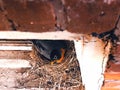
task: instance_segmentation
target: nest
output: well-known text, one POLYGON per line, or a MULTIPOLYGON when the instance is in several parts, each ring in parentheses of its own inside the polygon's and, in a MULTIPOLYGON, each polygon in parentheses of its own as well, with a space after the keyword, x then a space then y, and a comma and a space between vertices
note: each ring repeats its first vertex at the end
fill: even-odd
POLYGON ((75 51, 74 47, 74 43, 71 41, 65 41, 67 42, 67 46, 66 51, 64 56, 64 60, 60 63, 55 63, 51 65, 51 62, 48 61, 42 58, 41 57, 36 49, 33 44, 33 48, 32 51, 0 51, 1 58, 5 58, 12 59, 16 58, 17 59, 24 59, 30 62, 31 67, 25 68, 18 68, 14 69, 8 68, 1 68, 0 70, 1 74, 0 72, 1 79, 0 77, 0 83, 3 83, 0 85, 0 89, 4 90, 5 87, 6 89, 10 90, 15 89, 15 90, 19 89, 30 90, 36 90, 40 89, 45 90, 66 90, 66 89, 73 90, 84 90, 80 88, 82 87, 82 83, 81 78, 79 65, 77 60, 75 51))
POLYGON ((31 54, 32 61, 30 61, 32 66, 32 68, 23 73, 25 76, 21 81, 19 80, 20 81, 18 82, 22 84, 18 86, 20 87, 29 88, 35 87, 40 88, 50 88, 54 90, 60 90, 61 88, 65 89, 68 88, 70 89, 71 87, 71 90, 76 90, 72 88, 76 88, 74 87, 79 88, 80 88, 82 84, 79 66, 76 56, 74 47, 74 43, 71 41, 70 41, 66 43, 68 44, 67 50, 65 54, 64 60, 60 63, 59 64, 55 63, 56 64, 51 65, 51 63, 46 60, 43 60, 39 54, 34 46, 33 47, 33 52, 31 54))

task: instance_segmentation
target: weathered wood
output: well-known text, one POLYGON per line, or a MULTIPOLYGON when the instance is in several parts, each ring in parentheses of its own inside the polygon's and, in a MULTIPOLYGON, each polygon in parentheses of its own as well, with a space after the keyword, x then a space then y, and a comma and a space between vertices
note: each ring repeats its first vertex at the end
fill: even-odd
POLYGON ((0 39, 13 39, 20 40, 25 39, 23 40, 30 39, 28 40, 33 39, 41 39, 45 40, 43 39, 54 40, 77 40, 78 36, 82 36, 82 34, 78 34, 67 32, 69 31, 65 31, 61 32, 63 31, 51 32, 46 32, 40 33, 26 32, 12 31, 0 31, 0 39))
MULTIPOLYGON (((109 41, 103 41, 100 39, 96 37, 92 37, 91 35, 79 34, 71 33, 66 31, 60 32, 50 32, 40 33, 22 32, 11 32, 7 31, 9 32, 0 32, 0 39, 13 39, 22 40, 20 39, 27 40, 37 39, 42 40, 74 40, 75 44, 75 47, 77 56, 80 66, 81 73, 82 77, 83 85, 85 85, 85 89, 88 90, 100 90, 101 87, 104 80, 104 72, 110 50, 111 45, 109 41)), ((26 83, 25 86, 28 86, 33 83, 26 83)), ((53 71, 57 70, 54 67, 53 71)), ((32 58, 37 57, 33 55, 32 58)), ((19 82, 23 83, 25 82, 21 81, 19 82)), ((39 62, 38 59, 37 62, 39 62)), ((31 78, 33 77, 28 77, 31 78)), ((74 56, 73 58, 75 58, 74 56)), ((59 71, 58 69, 57 71, 59 71)))
POLYGON ((77 56, 80 66, 81 73, 82 77, 83 85, 85 85, 85 90, 101 90, 102 84, 103 86, 104 77, 104 73, 108 58, 109 53, 110 51, 111 45, 109 41, 102 41, 102 40, 95 37, 83 37, 83 39, 76 41, 74 41, 75 45, 76 52, 77 56))

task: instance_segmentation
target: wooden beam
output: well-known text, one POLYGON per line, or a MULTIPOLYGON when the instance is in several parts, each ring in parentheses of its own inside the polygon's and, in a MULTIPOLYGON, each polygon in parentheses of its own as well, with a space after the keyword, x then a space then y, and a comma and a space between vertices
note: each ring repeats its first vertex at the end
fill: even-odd
POLYGON ((78 35, 79 37, 83 34, 79 34, 71 33, 67 31, 63 31, 49 32, 37 33, 31 32, 27 32, 13 31, 0 31, 0 39, 16 39, 20 40, 25 39, 23 40, 28 39, 41 39, 45 40, 43 39, 56 40, 73 40, 77 39, 78 35))

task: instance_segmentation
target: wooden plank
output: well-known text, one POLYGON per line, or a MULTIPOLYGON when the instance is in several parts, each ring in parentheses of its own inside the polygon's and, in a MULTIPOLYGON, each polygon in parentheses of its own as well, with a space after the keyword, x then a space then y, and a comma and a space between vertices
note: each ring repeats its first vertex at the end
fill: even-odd
POLYGON ((119 90, 119 88, 107 87, 102 87, 102 90, 119 90))
POLYGON ((29 62, 29 61, 22 59, 0 59, 0 68, 30 68, 31 66, 29 62))
POLYGON ((116 72, 114 73, 105 73, 105 80, 120 80, 120 72, 116 72))
POLYGON ((102 90, 120 90, 120 80, 105 80, 105 83, 103 87, 102 86, 102 90))
POLYGON ((47 39, 51 40, 49 39, 54 40, 74 40, 78 38, 79 35, 79 39, 81 35, 82 37, 82 34, 78 34, 67 32, 69 31, 64 31, 50 32, 37 33, 31 32, 26 32, 12 31, 0 31, 0 39, 15 39, 20 40, 25 39, 23 40, 28 39, 26 40, 31 39, 47 39))

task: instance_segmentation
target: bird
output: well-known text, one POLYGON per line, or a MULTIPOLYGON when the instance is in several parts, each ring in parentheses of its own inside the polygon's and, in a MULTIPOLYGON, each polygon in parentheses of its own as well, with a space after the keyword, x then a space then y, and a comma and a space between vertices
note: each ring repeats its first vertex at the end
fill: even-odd
POLYGON ((33 42, 32 40, 33 44, 40 55, 51 63, 51 65, 55 64, 55 63, 59 64, 62 63, 63 60, 65 56, 65 53, 67 49, 67 44, 65 40, 33 40, 33 42))
POLYGON ((56 63, 58 64, 62 63, 63 59, 64 61, 65 53, 65 49, 61 48, 60 51, 61 49, 61 57, 58 59, 53 60, 51 63, 52 66, 55 62, 56 63))

